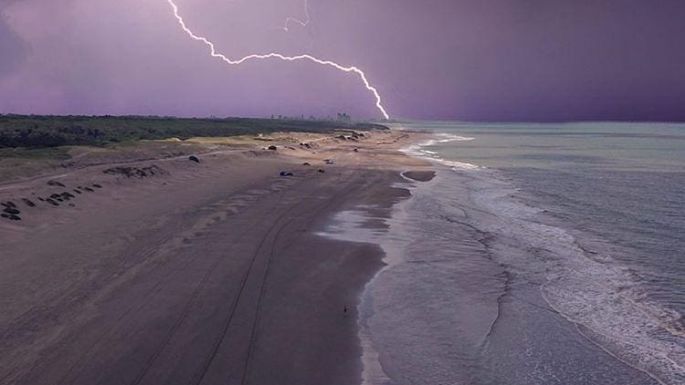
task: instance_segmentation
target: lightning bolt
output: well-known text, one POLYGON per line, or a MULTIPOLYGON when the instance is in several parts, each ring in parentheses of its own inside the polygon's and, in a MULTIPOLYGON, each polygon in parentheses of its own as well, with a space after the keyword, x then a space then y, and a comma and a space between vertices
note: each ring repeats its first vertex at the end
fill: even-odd
POLYGON ((167 0, 173 11, 174 15, 183 31, 192 39, 203 43, 209 48, 211 56, 221 60, 227 64, 232 65, 239 65, 252 60, 277 59, 288 62, 303 61, 307 61, 326 66, 332 67, 340 71, 356 74, 363 83, 365 87, 375 98, 376 102, 375 106, 387 121, 390 117, 382 104, 382 100, 378 91, 369 81, 365 73, 360 69, 354 66, 344 66, 330 60, 323 60, 308 54, 304 54, 293 56, 289 56, 274 52, 263 54, 253 54, 234 60, 218 52, 213 42, 204 37, 195 34, 187 25, 182 17, 179 13, 179 8, 173 0, 167 0))
POLYGON ((304 21, 301 20, 293 17, 288 17, 285 22, 283 29, 286 32, 290 31, 289 30, 289 26, 290 22, 292 22, 298 24, 303 27, 306 27, 310 22, 310 18, 308 0, 304 0, 304 8, 306 20, 304 21))

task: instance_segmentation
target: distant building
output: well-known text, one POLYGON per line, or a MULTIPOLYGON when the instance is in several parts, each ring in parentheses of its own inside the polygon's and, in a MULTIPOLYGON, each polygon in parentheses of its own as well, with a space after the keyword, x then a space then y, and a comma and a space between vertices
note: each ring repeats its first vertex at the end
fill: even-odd
POLYGON ((337 116, 337 121, 344 122, 351 122, 351 120, 352 120, 350 115, 346 113, 338 113, 337 116))

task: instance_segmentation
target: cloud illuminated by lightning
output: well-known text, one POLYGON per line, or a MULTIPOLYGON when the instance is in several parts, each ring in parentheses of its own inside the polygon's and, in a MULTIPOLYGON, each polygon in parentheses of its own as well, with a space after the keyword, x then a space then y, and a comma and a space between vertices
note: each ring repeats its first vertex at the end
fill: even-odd
POLYGON ((310 22, 310 18, 308 0, 304 0, 304 8, 306 20, 304 21, 301 20, 293 17, 288 17, 285 22, 283 29, 284 31, 288 32, 289 30, 289 24, 292 22, 298 24, 303 27, 306 27, 310 22))
POLYGON ((331 67, 341 71, 358 75, 367 90, 372 93, 376 100, 376 106, 386 120, 390 118, 382 104, 382 100, 378 91, 368 80, 365 73, 360 69, 354 66, 344 66, 329 60, 323 60, 307 54, 303 54, 294 56, 287 56, 279 53, 273 52, 265 54, 253 54, 234 60, 218 52, 213 42, 204 37, 196 35, 186 24, 183 18, 180 16, 178 7, 173 0, 167 0, 173 11, 175 17, 179 24, 186 34, 194 40, 204 43, 210 50, 210 55, 230 65, 239 65, 251 60, 276 59, 290 62, 299 61, 309 61, 314 63, 331 67))

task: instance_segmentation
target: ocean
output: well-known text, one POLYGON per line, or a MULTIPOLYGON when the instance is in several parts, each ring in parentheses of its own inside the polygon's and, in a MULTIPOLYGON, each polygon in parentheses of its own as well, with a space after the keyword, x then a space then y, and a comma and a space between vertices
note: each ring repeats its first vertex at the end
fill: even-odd
POLYGON ((685 195, 685 125, 627 123, 511 124, 479 124, 442 122, 395 125, 399 129, 425 130, 435 133, 435 139, 406 148, 408 154, 428 159, 436 164, 437 174, 431 182, 401 184, 410 187, 413 197, 397 205, 385 231, 370 232, 359 225, 370 214, 363 207, 338 214, 326 233, 342 239, 379 243, 385 249, 387 266, 367 285, 360 307, 360 338, 364 347, 364 384, 640 384, 685 384, 685 195))

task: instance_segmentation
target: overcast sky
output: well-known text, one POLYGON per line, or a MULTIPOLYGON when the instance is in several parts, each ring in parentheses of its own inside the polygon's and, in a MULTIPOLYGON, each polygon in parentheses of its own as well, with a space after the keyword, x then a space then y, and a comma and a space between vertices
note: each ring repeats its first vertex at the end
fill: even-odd
MULTIPOLYGON (((577 120, 630 120, 685 121, 685 0, 309 0, 311 22, 304 27, 292 22, 287 33, 282 27, 289 16, 305 20, 304 0, 175 0, 191 29, 215 42, 219 51, 234 59, 252 53, 278 52, 291 55, 305 53, 363 69, 380 93, 390 116, 400 118, 510 121, 577 120)), ((273 60, 230 66, 210 57, 206 46, 187 37, 178 25, 166 0, 0 0, 0 113, 99 114, 139 114, 201 116, 333 115, 344 110, 359 118, 380 118, 372 96, 364 87, 357 76, 310 63, 289 63, 273 60)))

